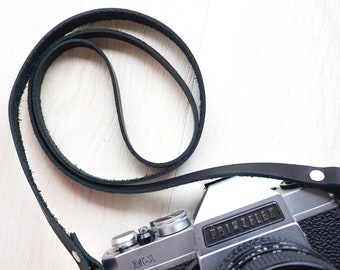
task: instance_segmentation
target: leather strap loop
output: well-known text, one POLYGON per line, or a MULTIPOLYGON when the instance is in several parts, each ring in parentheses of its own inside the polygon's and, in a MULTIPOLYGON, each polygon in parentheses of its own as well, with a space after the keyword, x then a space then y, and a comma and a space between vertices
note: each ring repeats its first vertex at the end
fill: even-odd
MULTIPOLYGON (((125 181, 125 183, 134 183, 141 182, 158 177, 171 171, 179 166, 189 157, 196 147, 202 131, 199 127, 203 125, 204 114, 198 111, 198 106, 195 102, 193 95, 183 79, 164 57, 147 44, 140 40, 128 34, 119 31, 106 29, 91 29, 93 30, 79 31, 71 34, 67 36, 59 42, 55 43, 53 47, 46 51, 40 58, 39 65, 32 75, 29 84, 29 92, 28 99, 31 122, 35 133, 40 143, 44 150, 53 162, 67 175, 73 179, 87 186, 99 182, 111 186, 114 184, 121 185, 124 180, 100 179, 84 172, 72 164, 61 152, 55 144, 46 127, 43 116, 40 100, 41 87, 46 70, 57 56, 70 49, 78 47, 85 47, 96 51, 105 62, 110 74, 120 128, 122 136, 127 147, 134 157, 146 165, 155 168, 161 168, 157 173, 136 179, 125 181), (86 38, 112 38, 121 40, 132 44, 146 52, 159 62, 172 76, 176 81, 184 92, 193 113, 194 125, 194 132, 190 143, 183 153, 173 160, 167 162, 159 163, 152 162, 145 159, 137 153, 130 142, 125 126, 123 113, 120 98, 119 87, 115 73, 112 68, 109 60, 101 49, 86 38)), ((205 100, 201 100, 201 105, 205 106, 205 100)), ((199 73, 198 69, 195 73, 199 73)))
POLYGON ((21 69, 13 86, 9 103, 9 119, 14 142, 24 173, 49 223, 64 245, 72 255, 81 269, 101 269, 102 267, 97 261, 87 254, 80 244, 75 234, 67 234, 63 227, 59 224, 47 206, 35 182, 29 166, 22 139, 19 123, 19 109, 21 98, 28 82, 28 104, 33 129, 43 149, 55 165, 72 179, 88 187, 109 192, 120 192, 124 193, 141 192, 137 187, 129 191, 129 185, 149 180, 172 171, 188 159, 196 147, 202 132, 205 115, 205 95, 203 81, 197 62, 188 47, 170 28, 158 21, 146 15, 129 10, 119 9, 98 9, 76 15, 60 23, 42 38, 28 56, 21 69), (62 154, 50 136, 45 125, 41 110, 40 99, 41 84, 45 73, 48 67, 57 56, 74 47, 85 47, 95 51, 103 58, 110 73, 111 77, 118 117, 122 135, 128 148, 137 159, 152 167, 161 168, 159 172, 153 175, 131 180, 118 180, 100 179, 78 169, 62 154), (120 104, 120 98, 117 80, 108 59, 100 48, 88 39, 97 37, 114 38, 131 44, 145 51, 162 65, 176 81, 183 91, 188 100, 192 111, 195 124, 194 133, 187 149, 178 157, 168 162, 160 163, 154 163, 144 159, 134 149, 129 141, 120 104), (105 29, 79 30, 83 25, 107 20, 124 20, 134 22, 155 29, 173 41, 182 51, 191 65, 199 88, 200 99, 197 105, 189 88, 181 77, 165 58, 146 43, 128 34, 115 30, 105 29))
POLYGON ((155 179, 175 169, 188 159, 195 149, 201 136, 205 117, 205 96, 203 80, 197 62, 188 47, 170 28, 158 21, 145 15, 130 10, 118 9, 98 9, 76 15, 60 23, 42 38, 28 56, 19 73, 13 86, 9 103, 9 117, 12 135, 20 162, 27 179, 49 223, 61 241, 73 257, 81 270, 96 269, 103 269, 102 265, 88 254, 81 245, 75 233, 68 234, 56 219, 48 208, 35 182, 29 166, 22 139, 19 122, 19 109, 21 98, 28 83, 28 99, 31 122, 35 133, 42 147, 54 164, 72 179, 90 188, 113 193, 135 193, 155 191, 205 179, 218 178, 227 178, 238 175, 245 176, 258 176, 293 181, 303 185, 314 186, 335 192, 339 192, 340 184, 340 168, 333 167, 323 168, 286 164, 270 163, 257 163, 228 165, 204 170, 156 182, 149 183, 149 180, 155 179), (131 180, 122 180, 102 179, 91 175, 77 168, 64 156, 52 139, 44 123, 40 101, 41 86, 46 70, 61 53, 76 47, 84 47, 94 51, 104 60, 110 74, 122 136, 130 152, 140 161, 149 166, 160 169, 155 174, 131 180), (89 39, 98 38, 104 38, 117 39, 128 43, 146 52, 164 67, 182 89, 189 103, 194 118, 194 129, 192 138, 187 148, 176 158, 167 162, 157 163, 152 162, 140 156, 130 143, 124 122, 117 79, 110 62, 101 48, 89 39), (173 41, 181 50, 193 69, 199 92, 199 102, 195 100, 190 88, 166 59, 150 46, 141 40, 129 34, 110 29, 91 29, 79 30, 83 25, 106 20, 125 20, 141 24, 155 29, 173 41), (321 172, 324 176, 323 181, 317 182, 310 176, 313 171, 321 172))

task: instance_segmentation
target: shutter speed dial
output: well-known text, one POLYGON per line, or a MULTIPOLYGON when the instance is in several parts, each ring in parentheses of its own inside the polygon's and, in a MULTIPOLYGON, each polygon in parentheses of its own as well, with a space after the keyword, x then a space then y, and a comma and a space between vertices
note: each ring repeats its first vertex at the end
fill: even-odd
POLYGON ((131 231, 126 232, 116 236, 112 238, 112 242, 111 240, 113 250, 121 252, 128 248, 132 247, 133 246, 137 243, 137 234, 135 231, 131 230, 131 231))
POLYGON ((155 220, 150 222, 151 227, 156 228, 154 229, 158 232, 158 236, 162 237, 170 235, 181 231, 185 229, 190 226, 190 222, 185 211, 183 210, 179 210, 179 211, 171 213, 155 220))
POLYGON ((179 210, 154 220, 150 222, 151 228, 149 228, 146 226, 139 229, 137 233, 133 230, 123 233, 112 238, 112 251, 122 253, 128 250, 137 244, 141 246, 146 245, 156 240, 156 232, 158 237, 163 237, 171 235, 179 232, 189 227, 191 224, 185 211, 183 210, 179 210))

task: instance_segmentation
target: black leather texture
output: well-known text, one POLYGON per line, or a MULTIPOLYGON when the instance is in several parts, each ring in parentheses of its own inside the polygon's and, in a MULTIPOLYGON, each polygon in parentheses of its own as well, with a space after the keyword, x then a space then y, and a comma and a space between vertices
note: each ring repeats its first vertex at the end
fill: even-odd
POLYGON ((306 219, 299 222, 301 227, 305 233, 312 247, 318 252, 326 258, 335 266, 340 270, 340 211, 339 207, 332 210, 306 219))
POLYGON ((190 261, 186 263, 179 265, 169 269, 167 270, 200 270, 200 268, 197 260, 192 260, 194 261, 190 261))

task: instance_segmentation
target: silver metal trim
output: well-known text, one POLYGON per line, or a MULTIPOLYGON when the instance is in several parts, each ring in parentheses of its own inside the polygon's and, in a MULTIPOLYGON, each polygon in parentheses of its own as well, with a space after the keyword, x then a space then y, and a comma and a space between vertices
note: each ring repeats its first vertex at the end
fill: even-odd
POLYGON ((111 244, 114 251, 118 251, 120 249, 125 249, 130 247, 136 244, 137 242, 137 233, 134 231, 129 231, 124 233, 123 233, 112 238, 111 244))
POLYGON ((185 229, 191 225, 186 213, 184 210, 179 210, 179 211, 172 213, 150 222, 151 226, 152 226, 157 230, 158 234, 158 236, 162 237, 170 235, 181 231, 185 229))

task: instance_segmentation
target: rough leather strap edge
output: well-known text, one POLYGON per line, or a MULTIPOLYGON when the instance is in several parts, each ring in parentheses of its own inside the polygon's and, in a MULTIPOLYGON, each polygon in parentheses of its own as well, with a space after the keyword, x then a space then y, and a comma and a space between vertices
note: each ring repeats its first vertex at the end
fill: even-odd
MULTIPOLYGON (((203 127, 205 115, 205 97, 203 81, 197 62, 185 43, 170 29, 158 21, 143 14, 128 10, 118 9, 99 9, 82 13, 72 17, 59 24, 43 37, 28 56, 19 73, 12 89, 9 105, 9 117, 12 135, 21 165, 28 181, 49 223, 58 237, 73 257, 81 270, 90 269, 103 269, 102 265, 88 254, 81 245, 75 233, 68 234, 56 219, 48 208, 35 183, 26 156, 19 125, 19 106, 24 91, 27 84, 38 92, 32 94, 29 88, 29 106, 32 124, 36 135, 44 150, 56 165, 60 169, 73 179, 88 187, 106 192, 135 193, 155 191, 201 180, 221 177, 228 178, 236 175, 245 176, 258 176, 298 182, 303 185, 314 186, 335 192, 339 190, 340 169, 336 167, 321 168, 288 164, 268 163, 234 164, 203 170, 153 183, 146 183, 151 179, 167 173, 181 165, 191 155, 198 143, 203 127), (192 109, 196 125, 194 135, 189 147, 177 158, 171 161, 158 164, 147 161, 135 153, 136 158, 150 166, 163 169, 160 173, 138 179, 119 181, 110 181, 94 177, 78 171, 69 166, 67 159, 60 153, 48 134, 40 125, 44 125, 39 109, 40 85, 45 71, 57 56, 68 49, 78 46, 83 46, 95 50, 105 61, 110 71, 113 87, 117 87, 114 71, 110 69, 105 56, 96 45, 85 40, 99 34, 99 30, 72 32, 77 28, 90 23, 113 19, 127 20, 148 26, 160 32, 172 40, 183 52, 194 70, 200 93, 200 104, 193 104, 190 94, 185 92, 192 109), (314 170, 321 171, 326 178, 320 182, 314 182, 309 175, 314 170), (38 107, 38 115, 35 114, 38 107)), ((134 41, 137 45, 158 60, 176 80, 181 87, 182 82, 178 75, 167 62, 140 41, 134 41)), ((122 118, 119 125, 123 128, 122 136, 129 140, 124 132, 124 124, 122 118)), ((116 106, 119 105, 119 93, 115 93, 116 106)), ((134 153, 133 147, 127 143, 127 147, 134 153)), ((117 113, 121 113, 118 106, 117 113)), ((108 35, 113 35, 111 31, 108 35)))
MULTIPOLYGON (((62 226, 57 221, 48 208, 35 183, 28 163, 22 139, 19 123, 19 108, 21 99, 27 83, 31 84, 41 61, 54 46, 58 45, 58 41, 62 40, 76 29, 84 25, 91 23, 108 20, 127 20, 153 28, 166 36, 179 46, 185 55, 195 71, 195 75, 200 89, 200 112, 197 130, 195 137, 191 142, 189 149, 183 152, 182 156, 173 161, 163 164, 148 164, 154 167, 165 167, 162 174, 174 169, 188 158, 194 150, 199 140, 200 135, 202 131, 205 115, 205 101, 203 81, 196 61, 192 54, 186 45, 173 31, 163 24, 152 18, 145 15, 130 10, 118 9, 99 9, 82 13, 74 16, 62 22, 54 28, 42 38, 31 52, 24 63, 18 75, 13 87, 10 98, 9 107, 9 117, 12 134, 14 142, 22 168, 31 187, 49 223, 57 235, 78 264, 80 269, 102 269, 102 266, 85 251, 80 244, 75 234, 68 234, 62 226)), ((96 188, 96 182, 100 185, 104 183, 109 183, 94 177, 89 181, 77 181, 91 188, 96 188)), ((65 172, 64 167, 56 165, 65 172)), ((116 105, 119 101, 115 95, 116 101, 116 105)), ((31 112, 32 106, 31 102, 29 106, 31 112)), ((39 131, 34 133, 39 137, 39 131)), ((68 175, 76 178, 79 176, 73 175, 68 175)), ((151 177, 144 177, 145 181, 151 177)), ((114 189, 115 193, 120 191, 114 189)), ((167 64, 164 60, 162 64, 167 64)), ((139 182, 137 180, 130 182, 139 182)))
POLYGON ((46 153, 56 166, 73 179, 85 185, 98 182, 111 186, 116 183, 118 187, 124 183, 128 184, 146 181, 150 179, 155 178, 172 170, 182 163, 188 158, 195 148, 201 134, 200 126, 202 125, 201 114, 190 90, 182 78, 166 59, 163 58, 160 54, 147 44, 136 38, 128 34, 113 30, 105 29, 96 29, 92 30, 78 31, 67 36, 59 42, 55 42, 52 48, 46 51, 40 58, 39 65, 32 75, 29 83, 28 100, 31 123, 34 131, 41 145, 46 153), (47 69, 60 54, 70 49, 78 47, 84 47, 95 51, 104 61, 110 74, 120 128, 124 142, 134 157, 146 165, 160 169, 157 173, 135 179, 127 180, 102 179, 88 174, 72 164, 62 153, 55 144, 48 131, 44 121, 40 100, 41 87, 44 75, 47 69), (120 94, 117 79, 108 59, 102 50, 87 38, 112 38, 127 42, 145 51, 163 66, 176 81, 186 96, 192 112, 194 121, 194 130, 191 141, 183 153, 176 158, 168 162, 158 163, 150 162, 139 155, 134 149, 129 140, 124 121, 123 112, 120 99, 120 94))

